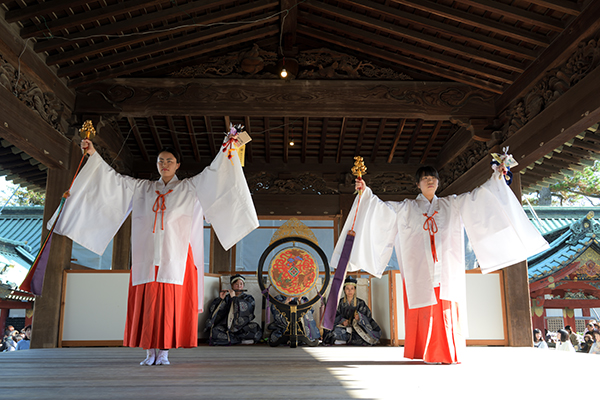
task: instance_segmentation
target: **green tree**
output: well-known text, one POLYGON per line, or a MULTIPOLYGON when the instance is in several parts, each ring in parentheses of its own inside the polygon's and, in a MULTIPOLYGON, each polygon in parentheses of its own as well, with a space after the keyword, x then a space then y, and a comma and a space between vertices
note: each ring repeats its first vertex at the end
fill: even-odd
POLYGON ((25 206, 44 205, 46 195, 35 191, 20 187, 17 185, 7 182, 5 188, 0 193, 0 207, 5 205, 10 206, 25 206))
MULTIPOLYGON (((586 167, 581 171, 575 171, 572 176, 564 175, 561 181, 553 185, 548 186, 552 197, 552 205, 563 206, 577 206, 598 205, 600 202, 600 161, 596 160, 593 166, 586 167)), ((539 199, 540 192, 536 198, 528 197, 531 204, 535 205, 540 204, 539 199)))

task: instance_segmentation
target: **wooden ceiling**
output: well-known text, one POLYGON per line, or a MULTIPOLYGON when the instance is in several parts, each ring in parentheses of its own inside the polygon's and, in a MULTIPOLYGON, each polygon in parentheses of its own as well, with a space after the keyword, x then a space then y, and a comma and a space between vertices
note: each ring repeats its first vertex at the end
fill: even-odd
MULTIPOLYGON (((565 62, 581 41, 595 35, 599 29, 600 5, 592 0, 248 0, 100 0, 16 0, 3 2, 4 18, 36 54, 77 94, 72 126, 89 116, 102 118, 113 132, 113 156, 132 160, 123 168, 138 177, 150 174, 157 150, 166 145, 180 150, 189 173, 196 172, 214 157, 229 123, 245 125, 253 139, 246 154, 247 174, 268 170, 288 172, 314 171, 342 174, 350 168, 354 155, 361 155, 374 170, 411 173, 421 164, 449 167, 453 159, 479 143, 503 142, 494 132, 502 129, 501 113, 533 87, 547 71, 565 62), (381 82, 436 88, 433 93, 448 104, 391 92, 371 101, 369 92, 381 82), (221 87, 220 83, 242 87, 227 99, 210 94, 221 87), (277 75, 283 65, 295 75, 283 81, 277 75), (191 97, 188 86, 205 84, 205 89, 191 97), (256 87, 267 88, 259 95, 252 91, 252 102, 244 97, 256 87), (132 90, 131 95, 110 92, 116 87, 132 90), (317 93, 323 82, 328 82, 327 90, 331 95, 317 93), (157 103, 155 108, 148 109, 148 98, 157 103), (340 87, 348 87, 350 91, 335 93, 340 87), (138 99, 138 107, 131 106, 131 99, 138 99), (395 100, 408 107, 393 107, 395 100), (460 96, 473 98, 469 103, 460 96)), ((540 182, 551 183, 557 173, 586 164, 600 147, 594 126, 522 170, 524 191, 534 190, 540 182)), ((3 141, 1 168, 35 187, 46 187, 39 165, 31 165, 10 142, 3 141)))

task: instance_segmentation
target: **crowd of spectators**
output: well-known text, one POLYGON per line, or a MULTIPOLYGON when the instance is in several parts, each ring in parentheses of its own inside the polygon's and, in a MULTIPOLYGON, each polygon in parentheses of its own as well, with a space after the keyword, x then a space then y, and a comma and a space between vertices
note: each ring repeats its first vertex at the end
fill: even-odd
POLYGON ((533 335, 534 337, 534 347, 542 349, 554 348, 561 351, 589 353, 590 354, 600 354, 600 326, 596 320, 590 320, 586 326, 585 332, 581 333, 574 332, 568 324, 564 329, 560 329, 556 332, 550 332, 546 329, 544 334, 538 329, 534 329, 533 335))
POLYGON ((5 328, 2 342, 0 345, 0 352, 5 352, 12 351, 29 349, 30 345, 31 333, 31 325, 26 326, 20 331, 16 330, 12 325, 9 325, 5 328))

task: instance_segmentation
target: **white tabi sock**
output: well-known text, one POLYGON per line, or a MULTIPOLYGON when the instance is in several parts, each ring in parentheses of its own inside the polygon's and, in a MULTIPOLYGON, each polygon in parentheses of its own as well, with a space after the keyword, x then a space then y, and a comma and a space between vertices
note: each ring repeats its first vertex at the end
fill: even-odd
POLYGON ((168 350, 157 350, 156 366, 157 365, 170 365, 170 363, 168 359, 168 350))
POLYGON ((140 365, 144 366, 146 365, 151 366, 149 365, 154 365, 156 357, 156 353, 155 349, 150 349, 146 350, 146 357, 141 363, 140 361, 140 365))

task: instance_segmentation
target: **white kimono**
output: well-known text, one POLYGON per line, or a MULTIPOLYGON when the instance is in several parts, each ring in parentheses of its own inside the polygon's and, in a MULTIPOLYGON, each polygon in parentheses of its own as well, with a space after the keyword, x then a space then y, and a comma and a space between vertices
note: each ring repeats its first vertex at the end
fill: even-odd
MULTIPOLYGON (((182 285, 189 246, 191 243, 194 260, 198 268, 199 310, 203 305, 203 216, 211 224, 224 248, 230 248, 259 225, 258 219, 238 156, 229 158, 221 151, 208 168, 192 178, 180 180, 175 177, 165 186, 161 178, 157 181, 140 180, 118 174, 96 152, 88 160, 75 180, 61 216, 55 228, 56 233, 67 236, 84 247, 101 255, 128 215, 132 211, 132 286, 155 281, 155 266, 159 266, 156 282, 182 285), (164 211, 159 210, 164 201, 164 211)), ((56 213, 48 223, 50 228, 56 213)))
MULTIPOLYGON (((368 187, 362 195, 354 228, 356 235, 348 266, 348 271, 357 271, 361 269, 377 277, 382 275, 395 248, 402 276, 405 281, 409 308, 413 309, 436 304, 434 288, 440 285, 440 299, 464 303, 465 292, 464 226, 483 273, 489 272, 518 263, 547 248, 548 244, 529 221, 519 202, 498 173, 494 173, 488 181, 471 192, 439 198, 435 196, 431 203, 421 194, 414 200, 406 200, 402 202, 382 202, 368 187), (434 262, 429 230, 424 226, 427 218, 433 216, 438 232, 434 235, 437 262, 434 262)), ((357 205, 356 199, 335 249, 330 265, 337 266, 347 232, 351 228, 357 205)))

